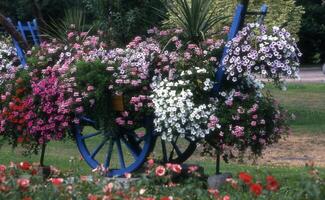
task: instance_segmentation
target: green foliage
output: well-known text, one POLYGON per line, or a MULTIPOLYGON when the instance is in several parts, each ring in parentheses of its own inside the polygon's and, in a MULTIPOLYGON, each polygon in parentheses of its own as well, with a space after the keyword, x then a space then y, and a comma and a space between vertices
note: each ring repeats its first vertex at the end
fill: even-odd
POLYGON ((111 45, 115 45, 122 46, 126 44, 136 35, 141 35, 145 34, 147 30, 153 26, 159 25, 161 18, 155 14, 155 10, 151 7, 162 7, 160 0, 146 0, 142 1, 138 0, 83 0, 83 2, 90 18, 92 18, 97 27, 108 33, 111 45))
POLYGON ((325 61, 325 19, 325 1, 319 0, 297 0, 297 4, 304 6, 306 11, 302 19, 302 27, 299 34, 300 38, 299 45, 303 53, 304 53, 303 58, 303 63, 323 64, 325 61))
POLYGON ((51 38, 54 38, 65 43, 67 43, 68 42, 67 33, 72 29, 79 32, 83 32, 86 30, 86 26, 85 21, 86 16, 82 8, 80 7, 75 7, 65 10, 64 11, 64 18, 60 19, 51 19, 51 23, 47 24, 43 31, 44 31, 45 35, 51 38))
MULTIPOLYGON (((265 19, 265 23, 269 26, 280 26, 284 27, 293 34, 295 38, 298 38, 298 34, 301 24, 301 20, 304 10, 302 6, 297 6, 294 0, 283 0, 279 1, 275 0, 251 0, 249 4, 249 11, 258 11, 263 3, 265 3, 268 5, 269 9, 268 13, 265 19)), ((228 1, 220 0, 214 0, 214 5, 210 7, 210 11, 213 15, 221 17, 233 16, 237 4, 238 4, 239 0, 232 0, 228 1)), ((222 20, 222 23, 218 23, 213 26, 214 31, 220 30, 224 26, 230 26, 233 17, 229 17, 222 20)), ((175 18, 169 11, 170 19, 164 22, 169 26, 174 26, 175 18)), ((256 17, 248 17, 247 21, 254 22, 256 21, 256 17)), ((188 3, 191 0, 187 0, 188 3)))
POLYGON ((169 15, 168 17, 172 18, 173 26, 184 30, 185 36, 188 40, 197 44, 201 41, 210 36, 209 31, 220 21, 225 18, 219 15, 215 14, 217 7, 213 5, 213 0, 191 0, 190 2, 187 0, 177 0, 173 1, 171 0, 167 0, 165 4, 167 11, 169 15))
POLYGON ((99 127, 103 127, 106 129, 110 127, 114 128, 114 121, 111 120, 115 118, 114 117, 112 107, 110 103, 112 94, 108 90, 107 86, 109 82, 112 77, 108 76, 106 69, 106 65, 97 60, 93 62, 86 62, 80 61, 76 64, 77 68, 76 75, 76 80, 79 90, 82 91, 89 86, 92 86, 96 88, 94 92, 90 94, 87 99, 90 100, 95 99, 96 103, 93 107, 90 102, 91 101, 86 102, 85 109, 90 109, 85 112, 91 115, 90 118, 94 119, 100 123, 99 127))

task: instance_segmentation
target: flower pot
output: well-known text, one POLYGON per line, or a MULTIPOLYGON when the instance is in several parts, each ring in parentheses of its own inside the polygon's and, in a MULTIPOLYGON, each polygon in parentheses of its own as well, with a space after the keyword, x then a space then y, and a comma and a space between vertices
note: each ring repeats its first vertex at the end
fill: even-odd
POLYGON ((123 95, 113 95, 112 98, 112 106, 114 111, 116 111, 120 112, 124 111, 123 95))

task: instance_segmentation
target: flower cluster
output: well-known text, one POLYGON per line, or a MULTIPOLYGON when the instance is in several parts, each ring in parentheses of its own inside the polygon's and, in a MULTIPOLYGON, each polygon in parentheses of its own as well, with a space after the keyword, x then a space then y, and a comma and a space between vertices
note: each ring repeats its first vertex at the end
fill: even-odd
POLYGON ((156 133, 161 134, 163 140, 171 141, 176 137, 181 136, 192 140, 196 140, 204 138, 216 129, 220 128, 217 117, 213 114, 217 111, 217 99, 210 96, 210 92, 214 84, 213 80, 216 66, 218 65, 218 61, 217 57, 219 51, 223 44, 223 40, 218 40, 208 39, 200 44, 193 44, 183 45, 180 34, 183 33, 179 30, 162 32, 156 30, 156 34, 160 35, 159 41, 162 41, 166 34, 170 38, 161 54, 159 54, 156 63, 155 74, 152 80, 151 87, 153 91, 151 97, 154 104, 154 110, 155 116, 154 120, 156 133))
POLYGON ((287 134, 289 130, 287 122, 288 122, 286 113, 280 105, 269 95, 264 95, 259 91, 242 93, 241 90, 236 90, 234 89, 229 92, 221 92, 220 103, 216 115, 219 116, 221 128, 213 134, 208 136, 207 141, 215 147, 224 152, 224 155, 233 155, 231 151, 227 153, 228 147, 234 147, 242 152, 249 148, 253 154, 260 155, 265 146, 276 142, 287 134))
POLYGON ((77 115, 82 113, 84 109, 81 103, 87 94, 87 90, 80 94, 76 89, 75 77, 70 76, 74 69, 73 64, 84 57, 91 56, 94 51, 101 48, 101 44, 91 36, 87 37, 82 33, 81 34, 73 33, 75 37, 71 37, 70 45, 61 44, 56 41, 48 42, 43 42, 39 48, 35 48, 31 51, 27 52, 28 60, 28 66, 24 69, 13 66, 4 70, 4 77, 0 91, 1 95, 0 116, 0 134, 8 138, 11 144, 15 146, 19 143, 23 143, 28 150, 33 150, 37 151, 38 145, 53 140, 59 140, 63 139, 71 125, 78 122, 77 115))
POLYGON ((2 76, 2 72, 9 68, 11 68, 17 60, 17 57, 16 50, 11 44, 10 45, 11 41, 4 37, 0 36, 0 78, 0 84, 1 82, 2 76))
POLYGON ((276 192, 280 189, 280 185, 276 178, 270 175, 266 176, 265 180, 263 182, 261 181, 256 181, 254 184, 254 177, 250 174, 246 172, 240 172, 238 176, 240 182, 239 184, 237 180, 231 178, 227 179, 227 181, 234 189, 239 190, 241 189, 245 190, 248 186, 248 188, 251 194, 255 197, 261 196, 264 190, 266 192, 264 193, 272 192, 276 192))
POLYGON ((291 36, 284 28, 273 27, 271 32, 264 25, 254 24, 249 24, 241 30, 233 40, 232 40, 226 45, 227 49, 227 54, 224 58, 223 63, 226 68, 227 79, 235 82, 244 76, 257 73, 269 78, 273 79, 275 83, 279 83, 282 77, 281 76, 288 78, 298 78, 299 57, 302 55, 297 47, 295 41, 291 36))
POLYGON ((194 140, 198 138, 203 138, 220 126, 218 123, 218 119, 213 115, 216 110, 215 104, 210 103, 206 104, 195 104, 193 93, 190 89, 185 89, 190 81, 188 80, 184 81, 180 80, 172 82, 166 79, 158 82, 154 88, 152 97, 153 98, 155 117, 154 121, 155 125, 155 131, 162 134, 162 139, 171 141, 176 134, 180 134, 181 137, 186 137, 194 140))

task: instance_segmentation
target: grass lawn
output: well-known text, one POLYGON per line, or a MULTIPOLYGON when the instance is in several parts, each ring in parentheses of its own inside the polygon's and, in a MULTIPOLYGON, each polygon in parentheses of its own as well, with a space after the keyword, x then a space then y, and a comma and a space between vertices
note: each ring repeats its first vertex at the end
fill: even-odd
POLYGON ((279 100, 279 102, 287 108, 290 113, 294 114, 296 119, 291 122, 291 127, 294 134, 325 134, 325 84, 321 83, 292 83, 288 84, 287 91, 282 91, 272 86, 268 85, 266 88, 270 90, 273 95, 279 100))
MULTIPOLYGON (((296 120, 291 122, 294 134, 325 134, 325 84, 288 84, 288 91, 281 91, 271 86, 267 86, 275 96, 288 110, 296 115, 296 120)), ((47 149, 45 163, 53 165, 63 170, 68 170, 72 167, 69 161, 73 157, 77 162, 81 170, 81 173, 86 174, 90 172, 89 168, 83 161, 79 162, 80 155, 74 142, 70 141, 66 141, 64 142, 53 142, 49 144, 47 149)), ((307 170, 303 167, 285 167, 263 166, 240 165, 234 164, 222 164, 222 171, 228 171, 235 174, 240 171, 249 171, 262 174, 268 172, 283 179, 283 181, 287 181, 291 182, 300 179, 300 174, 303 174, 307 170)), ((1 148, 0 163, 7 164, 11 161, 18 162, 25 160, 28 160, 32 162, 38 162, 39 156, 23 157, 19 148, 13 151, 9 146, 5 145, 1 148)), ((188 162, 199 164, 204 167, 207 174, 214 174, 214 161, 207 158, 202 161, 198 161, 193 158, 188 162)), ((319 169, 322 176, 325 177, 325 168, 319 169)))

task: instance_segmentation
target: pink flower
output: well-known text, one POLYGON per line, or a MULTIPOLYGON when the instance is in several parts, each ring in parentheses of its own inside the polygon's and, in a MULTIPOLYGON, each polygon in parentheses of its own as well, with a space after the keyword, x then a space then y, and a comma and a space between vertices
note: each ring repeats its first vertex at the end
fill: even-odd
POLYGON ((74 35, 74 33, 73 32, 69 32, 67 36, 68 36, 68 39, 71 39, 74 35))
POLYGON ((130 173, 125 173, 124 176, 128 179, 130 179, 132 176, 132 174, 130 173))
POLYGON ((244 129, 246 128, 239 126, 235 126, 235 128, 236 129, 232 130, 232 134, 236 136, 237 137, 242 137, 244 134, 244 129))
POLYGON ((149 159, 148 162, 148 167, 152 167, 154 164, 154 160, 153 159, 149 159))
POLYGON ((165 175, 166 171, 165 167, 161 166, 158 166, 155 171, 155 174, 160 177, 165 175))
POLYGON ((256 126, 257 122, 255 121, 253 121, 249 124, 251 124, 251 126, 256 126))
POLYGON ((225 195, 222 200, 230 200, 230 196, 229 195, 225 195))
POLYGON ((188 173, 190 173, 194 172, 198 170, 198 166, 194 165, 192 165, 188 167, 188 173))
POLYGON ((189 44, 188 47, 188 49, 194 49, 198 46, 195 44, 189 44))
POLYGON ((29 187, 30 183, 30 180, 25 178, 20 178, 18 179, 17 180, 17 184, 21 189, 25 189, 29 187))
POLYGON ((94 89, 94 87, 90 85, 87 87, 87 91, 93 91, 94 89))
POLYGON ((173 164, 171 167, 171 170, 174 172, 178 174, 181 173, 182 168, 181 165, 177 164, 173 164))
POLYGON ((0 165, 0 172, 4 172, 6 170, 6 166, 4 165, 0 165))

